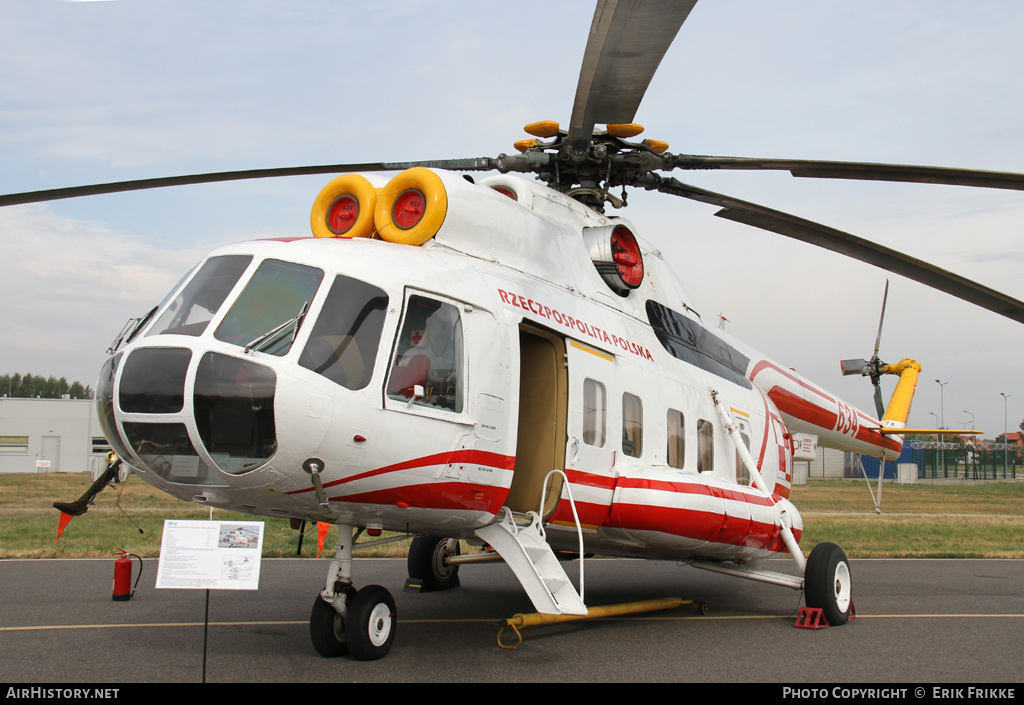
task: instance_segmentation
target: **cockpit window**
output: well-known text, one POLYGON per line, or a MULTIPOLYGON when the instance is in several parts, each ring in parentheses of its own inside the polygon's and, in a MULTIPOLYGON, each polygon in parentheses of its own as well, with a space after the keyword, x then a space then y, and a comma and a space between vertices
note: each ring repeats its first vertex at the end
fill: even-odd
POLYGON ((257 270, 216 330, 214 337, 225 342, 279 356, 285 355, 289 350, 307 309, 315 294, 324 275, 323 271, 317 268, 278 260, 268 259, 261 263, 257 270))
POLYGON ((357 390, 367 387, 372 375, 388 304, 388 295, 378 287, 339 274, 334 282, 299 360, 299 365, 315 372, 348 389, 357 390))
POLYGON ((248 255, 228 255, 209 259, 202 266, 198 272, 170 304, 147 335, 172 334, 195 336, 201 335, 245 270, 253 258, 248 255))
POLYGON ((461 412, 463 407, 463 339, 460 312, 456 306, 422 296, 415 295, 410 297, 396 345, 394 360, 387 385, 388 398, 424 406, 461 412))

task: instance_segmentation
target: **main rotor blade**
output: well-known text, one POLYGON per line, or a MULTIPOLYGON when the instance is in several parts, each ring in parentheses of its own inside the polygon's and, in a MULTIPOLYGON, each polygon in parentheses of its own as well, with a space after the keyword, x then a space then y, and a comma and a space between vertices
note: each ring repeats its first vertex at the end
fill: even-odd
POLYGON ((575 149, 584 147, 590 142, 595 124, 622 123, 632 122, 649 84, 666 52, 697 0, 598 0, 581 68, 568 134, 569 145, 575 149))
POLYGON ((648 175, 646 187, 722 207, 715 215, 797 239, 848 256, 909 278, 1007 317, 1024 324, 1024 302, 908 255, 836 229, 752 203, 684 184, 675 179, 648 175))
POLYGON ((360 163, 244 170, 152 178, 0 195, 0 207, 14 205, 65 199, 86 196, 187 185, 251 179, 350 172, 396 171, 418 166, 466 171, 495 169, 494 160, 485 157, 481 158, 402 162, 360 163))
POLYGON ((1024 190, 1024 174, 1019 173, 925 166, 874 163, 748 158, 695 155, 676 155, 665 161, 678 169, 782 170, 789 171, 796 177, 865 180, 943 184, 1018 190, 1024 190))

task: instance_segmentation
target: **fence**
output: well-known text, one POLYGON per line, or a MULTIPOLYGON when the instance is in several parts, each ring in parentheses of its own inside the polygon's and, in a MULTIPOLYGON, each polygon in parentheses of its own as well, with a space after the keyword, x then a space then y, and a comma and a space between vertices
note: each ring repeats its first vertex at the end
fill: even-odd
MULTIPOLYGON (((908 440, 897 463, 917 465, 917 479, 1009 480, 1018 478, 1018 469, 1022 464, 1021 448, 1008 444, 990 444, 985 449, 979 450, 967 443, 954 441, 928 441, 908 440)), ((866 476, 873 479, 878 477, 879 463, 878 459, 864 457, 862 460, 866 476)), ((896 479, 896 464, 888 462, 885 468, 885 479, 896 479)))

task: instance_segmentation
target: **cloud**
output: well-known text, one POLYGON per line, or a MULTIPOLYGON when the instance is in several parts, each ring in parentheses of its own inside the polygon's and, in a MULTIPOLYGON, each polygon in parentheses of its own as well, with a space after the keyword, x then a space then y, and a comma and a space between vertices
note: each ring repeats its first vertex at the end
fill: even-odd
POLYGON ((159 301, 187 269, 203 256, 200 249, 177 249, 146 241, 132 234, 114 231, 100 224, 56 215, 45 206, 23 206, 0 209, 0 237, 4 243, 3 275, 0 279, 0 299, 7 303, 0 309, 0 326, 6 343, 0 351, 0 368, 7 372, 30 372, 63 376, 90 384, 105 356, 105 350, 127 318, 140 316, 159 301))

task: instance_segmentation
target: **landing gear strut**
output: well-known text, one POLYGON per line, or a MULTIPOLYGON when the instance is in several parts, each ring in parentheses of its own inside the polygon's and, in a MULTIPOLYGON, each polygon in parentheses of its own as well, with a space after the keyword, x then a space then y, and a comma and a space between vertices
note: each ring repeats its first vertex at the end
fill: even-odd
POLYGON ((389 652, 395 638, 397 623, 397 613, 394 599, 386 589, 377 585, 368 586, 356 591, 351 580, 353 529, 350 525, 339 526, 335 558, 331 563, 324 590, 316 597, 310 616, 310 636, 315 650, 324 657, 335 657, 349 655, 358 660, 373 660, 381 658, 389 652))

